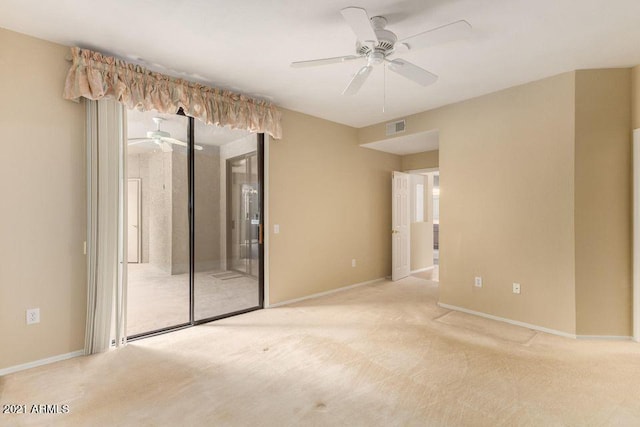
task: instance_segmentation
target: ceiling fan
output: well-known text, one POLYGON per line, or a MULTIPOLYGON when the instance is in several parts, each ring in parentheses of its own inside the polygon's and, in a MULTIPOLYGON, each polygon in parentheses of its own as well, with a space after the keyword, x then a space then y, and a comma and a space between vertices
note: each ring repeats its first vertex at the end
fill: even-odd
MULTIPOLYGON (((153 117, 152 120, 156 125, 156 129, 152 131, 148 131, 146 134, 147 136, 143 138, 132 138, 128 139, 128 145, 134 145, 148 142, 152 142, 160 147, 163 152, 172 152, 171 144, 187 147, 189 145, 185 142, 171 137, 170 133, 165 131, 160 130, 160 125, 165 119, 158 117, 153 117)), ((193 147, 197 150, 201 150, 204 148, 198 144, 193 147)))
POLYGON ((343 91, 343 95, 355 95, 366 80, 375 65, 386 64, 391 71, 395 72, 408 79, 423 86, 437 82, 438 76, 401 58, 389 59, 393 54, 399 51, 415 50, 433 45, 463 38, 469 33, 472 27, 468 22, 461 20, 419 33, 401 40, 392 32, 385 29, 387 22, 386 18, 379 16, 369 18, 365 9, 357 7, 347 7, 341 10, 342 15, 357 37, 356 46, 356 54, 344 56, 293 62, 290 66, 297 68, 345 62, 360 59, 367 59, 367 64, 360 68, 343 91))

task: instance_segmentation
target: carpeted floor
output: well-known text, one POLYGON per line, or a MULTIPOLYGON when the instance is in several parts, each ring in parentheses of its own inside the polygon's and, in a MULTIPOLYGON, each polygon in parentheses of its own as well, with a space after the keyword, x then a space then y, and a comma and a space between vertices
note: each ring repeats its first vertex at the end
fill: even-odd
MULTIPOLYGON (((150 264, 128 264, 127 317, 127 335, 131 336, 189 322, 189 274, 171 275, 150 264)), ((256 278, 235 272, 221 271, 205 271, 195 273, 195 288, 194 301, 195 319, 200 320, 259 306, 259 284, 256 278)))
POLYGON ((640 344, 630 342, 586 341, 563 338, 443 309, 437 306, 437 284, 413 276, 396 283, 381 282, 284 307, 263 310, 136 342, 119 351, 79 358, 0 377, 0 404, 68 404, 68 414, 0 415, 0 425, 129 426, 431 426, 640 426, 640 344))

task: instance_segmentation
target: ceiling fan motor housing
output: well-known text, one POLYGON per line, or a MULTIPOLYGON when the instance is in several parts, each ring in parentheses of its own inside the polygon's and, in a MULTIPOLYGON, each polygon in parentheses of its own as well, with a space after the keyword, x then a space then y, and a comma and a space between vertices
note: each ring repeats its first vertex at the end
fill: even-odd
POLYGON ((170 138, 170 133, 165 131, 157 130, 153 130, 155 131, 147 131, 146 136, 147 134, 147 138, 152 139, 170 138))
POLYGON ((369 56, 374 53, 377 53, 376 58, 370 58, 373 63, 380 63, 387 56, 393 52, 397 37, 393 32, 384 29, 387 23, 386 17, 378 16, 370 18, 371 23, 377 38, 377 43, 373 44, 361 43, 359 40, 356 45, 356 50, 359 55, 369 56), (377 59, 382 54, 382 60, 377 59))

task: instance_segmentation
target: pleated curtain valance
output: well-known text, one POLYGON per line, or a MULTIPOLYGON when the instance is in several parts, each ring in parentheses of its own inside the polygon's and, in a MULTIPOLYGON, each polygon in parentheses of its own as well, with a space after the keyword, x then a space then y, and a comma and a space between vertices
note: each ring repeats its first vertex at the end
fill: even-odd
POLYGON ((67 76, 63 95, 65 99, 76 100, 83 97, 93 100, 105 98, 114 98, 131 109, 146 110, 156 110, 163 113, 176 113, 181 107, 186 114, 209 124, 256 132, 267 133, 278 140, 282 135, 280 111, 270 102, 255 99, 236 93, 211 87, 150 71, 143 67, 90 50, 74 47, 71 49, 73 62, 67 76))

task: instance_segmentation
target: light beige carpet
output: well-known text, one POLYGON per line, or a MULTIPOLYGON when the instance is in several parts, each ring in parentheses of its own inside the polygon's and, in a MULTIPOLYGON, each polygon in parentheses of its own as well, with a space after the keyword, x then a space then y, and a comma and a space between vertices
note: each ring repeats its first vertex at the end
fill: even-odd
MULTIPOLYGON (((127 317, 127 336, 152 331, 189 322, 189 273, 171 275, 150 264, 128 264, 127 317)), ((229 272, 205 271, 195 273, 194 313, 196 321, 259 306, 259 284, 256 278, 236 273, 230 278, 222 278, 217 275, 229 272)))
POLYGON ((0 425, 122 426, 409 426, 640 426, 640 344, 629 342, 584 341, 561 338, 446 310, 436 306, 437 288, 433 282, 411 277, 395 283, 381 282, 285 307, 264 310, 132 343, 122 350, 65 361, 0 378, 0 404, 68 404, 70 413, 55 415, 0 415, 0 425))

